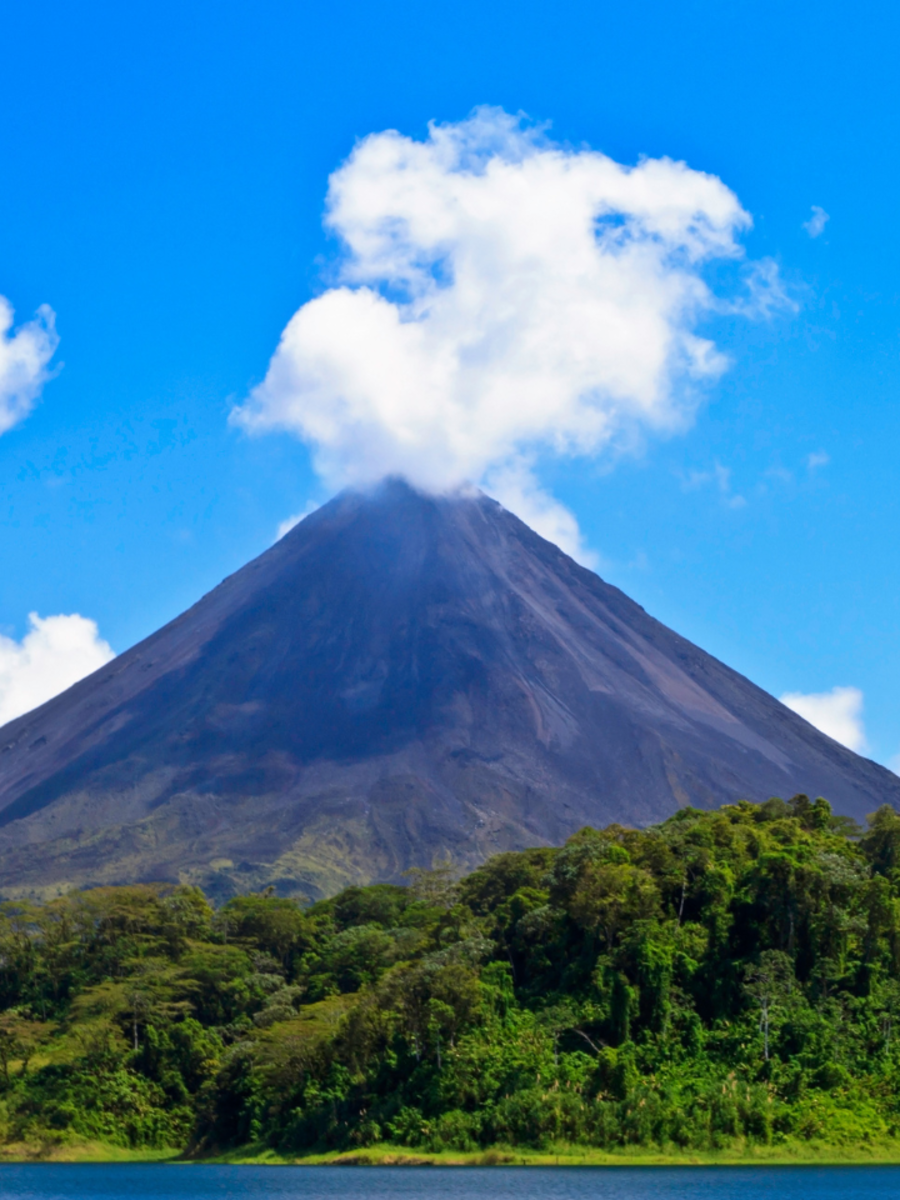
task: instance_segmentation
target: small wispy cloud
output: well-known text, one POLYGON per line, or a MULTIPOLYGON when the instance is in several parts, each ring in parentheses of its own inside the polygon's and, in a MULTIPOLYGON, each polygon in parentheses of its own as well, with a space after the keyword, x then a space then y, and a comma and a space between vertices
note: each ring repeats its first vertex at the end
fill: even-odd
POLYGON ((823 232, 827 223, 830 219, 829 214, 821 207, 817 205, 812 205, 812 215, 809 220, 803 223, 802 227, 812 239, 818 238, 823 232))
POLYGON ((822 732, 853 751, 861 752, 868 747, 863 722, 864 693, 858 688, 837 686, 827 692, 806 694, 797 692, 784 693, 780 698, 781 702, 822 732))
POLYGON ((808 454, 806 461, 807 467, 809 471, 815 471, 828 465, 831 461, 828 453, 822 450, 808 454))
POLYGON ((275 541, 280 540, 306 517, 316 510, 320 506, 316 503, 310 500, 303 510, 288 517, 279 523, 277 530, 275 541))
POLYGON ((25 418, 33 408, 44 384, 49 377, 48 366, 58 344, 54 312, 46 305, 40 306, 34 319, 12 332, 14 311, 8 300, 0 295, 0 436, 25 418))
POLYGON ((766 469, 763 476, 767 479, 771 479, 783 484, 790 484, 794 482, 794 475, 792 471, 780 464, 775 464, 766 469))
POLYGON ((799 304, 789 292, 780 273, 778 265, 774 259, 766 258, 746 264, 743 272, 744 294, 725 301, 720 300, 717 305, 718 311, 738 315, 751 320, 769 320, 779 313, 799 311, 799 304))
POLYGON ((528 460, 508 462, 488 475, 484 484, 485 490, 539 534, 556 545, 582 565, 595 570, 600 568, 600 557, 586 546, 575 516, 562 504, 538 486, 528 460))
POLYGON ((697 490, 711 485, 717 489, 723 501, 728 507, 736 509, 745 507, 747 503, 746 499, 743 495, 735 493, 732 488, 732 470, 717 461, 709 471, 690 470, 682 479, 682 486, 685 491, 697 490))

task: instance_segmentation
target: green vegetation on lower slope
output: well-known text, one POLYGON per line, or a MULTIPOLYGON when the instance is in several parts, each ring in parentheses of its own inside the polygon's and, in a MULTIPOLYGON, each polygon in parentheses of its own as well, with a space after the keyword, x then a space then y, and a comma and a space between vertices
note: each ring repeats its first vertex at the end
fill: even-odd
POLYGON ((63 1152, 86 1143, 159 1155, 172 1146, 196 1155, 359 1153, 375 1161, 401 1146, 418 1155, 480 1156, 495 1147, 524 1158, 566 1146, 575 1159, 609 1154, 630 1159, 804 1156, 803 1146, 829 1147, 830 1158, 900 1157, 900 817, 889 808, 878 810, 864 835, 818 800, 799 798, 702 812, 685 808, 656 829, 584 829, 561 848, 501 854, 458 883, 443 869, 415 874, 409 886, 353 888, 308 908, 268 894, 237 897, 215 912, 196 888, 157 886, 95 889, 36 906, 17 901, 0 905, 0 1155, 63 1152))

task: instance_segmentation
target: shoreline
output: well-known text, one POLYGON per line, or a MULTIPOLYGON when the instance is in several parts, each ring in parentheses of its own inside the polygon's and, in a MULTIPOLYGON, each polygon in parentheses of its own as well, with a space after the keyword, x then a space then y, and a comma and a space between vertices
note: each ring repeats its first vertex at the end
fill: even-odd
POLYGON ((79 1164, 201 1166, 239 1166, 470 1167, 677 1167, 900 1166, 900 1140, 842 1145, 812 1142, 793 1142, 781 1145, 738 1145, 716 1151, 682 1151, 641 1147, 612 1151, 582 1147, 562 1146, 541 1151, 502 1146, 469 1152, 442 1151, 433 1153, 394 1145, 378 1145, 364 1149, 289 1156, 267 1148, 250 1146, 203 1157, 186 1157, 181 1149, 129 1149, 98 1142, 39 1144, 19 1143, 0 1148, 0 1165, 79 1164))

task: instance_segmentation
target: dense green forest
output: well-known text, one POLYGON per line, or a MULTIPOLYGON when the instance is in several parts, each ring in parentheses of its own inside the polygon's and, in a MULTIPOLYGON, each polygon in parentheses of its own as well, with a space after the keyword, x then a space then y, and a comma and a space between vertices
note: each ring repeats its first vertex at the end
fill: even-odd
POLYGON ((413 873, 407 886, 356 887, 309 907, 268 893, 235 897, 215 911, 196 888, 160 885, 94 889, 41 904, 5 902, 0 909, 0 1136, 6 1146, 90 1139, 130 1147, 176 1147, 200 1156, 251 1143, 291 1154, 392 1143, 423 1149, 569 1145, 701 1148, 814 1138, 836 1145, 896 1137, 900 1126, 900 816, 885 806, 862 831, 820 801, 799 797, 704 812, 687 808, 654 829, 583 829, 561 848, 500 854, 460 881, 446 868, 413 873))

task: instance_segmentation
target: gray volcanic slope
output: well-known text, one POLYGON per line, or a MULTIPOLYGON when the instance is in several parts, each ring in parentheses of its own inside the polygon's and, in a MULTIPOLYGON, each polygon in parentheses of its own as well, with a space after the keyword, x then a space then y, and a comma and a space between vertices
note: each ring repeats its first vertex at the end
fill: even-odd
POLYGON ((756 686, 674 633, 483 495, 430 498, 390 480, 370 494, 343 493, 170 624, 57 698, 0 729, 0 894, 49 893, 76 885, 163 879, 197 881, 219 895, 272 882, 282 892, 319 896, 351 882, 398 879, 406 868, 446 856, 469 867, 498 850, 559 842, 584 824, 656 822, 686 803, 701 807, 799 792, 825 795, 839 811, 860 819, 884 802, 900 804, 900 778, 827 738, 756 686))

